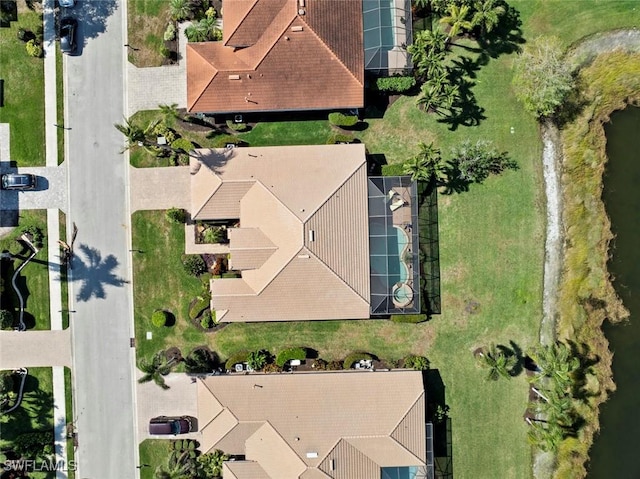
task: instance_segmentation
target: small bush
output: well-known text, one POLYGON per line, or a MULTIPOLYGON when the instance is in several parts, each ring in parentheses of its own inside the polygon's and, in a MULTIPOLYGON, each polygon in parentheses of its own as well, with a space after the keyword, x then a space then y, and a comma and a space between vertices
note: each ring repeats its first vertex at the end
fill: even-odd
POLYGON ((329 136, 329 137, 326 143, 326 144, 330 144, 349 143, 353 142, 356 139, 352 136, 338 133, 334 133, 329 136))
POLYGON ((171 41, 175 40, 176 36, 176 27, 174 23, 170 22, 167 26, 165 31, 163 37, 165 41, 171 41))
POLYGON ((291 348, 285 349, 281 351, 277 354, 275 363, 280 367, 284 367, 287 362, 291 360, 301 360, 301 361, 306 359, 306 349, 301 347, 291 348))
POLYGON ((245 123, 241 122, 237 123, 234 121, 230 119, 229 118, 226 122, 227 127, 232 130, 234 131, 241 132, 245 131, 248 129, 248 125, 245 123))
POLYGON ((12 444, 14 451, 20 455, 33 458, 38 457, 46 453, 48 446, 53 446, 54 441, 53 430, 48 431, 44 431, 24 433, 17 436, 12 444))
POLYGON ((216 353, 206 348, 199 348, 190 352, 184 360, 186 373, 210 373, 218 366, 218 358, 216 353))
POLYGON ((313 362, 311 366, 313 369, 321 371, 329 369, 328 368, 328 363, 324 359, 318 358, 313 361, 313 362))
POLYGON ((210 307, 210 296, 206 295, 196 297, 197 301, 194 302, 189 311, 189 315, 190 319, 194 320, 201 315, 204 311, 210 307))
POLYGON ((401 93, 409 91, 416 85, 416 81, 414 77, 410 76, 393 76, 391 77, 382 77, 376 79, 376 87, 380 92, 401 93))
POLYGON ((216 324, 215 319, 215 311, 206 310, 203 314, 201 319, 200 324, 202 328, 207 329, 213 328, 216 324))
POLYGON ((178 150, 187 153, 193 150, 195 148, 194 147, 193 143, 185 138, 178 138, 171 143, 171 147, 175 150, 178 150))
POLYGON ((427 358, 423 356, 409 355, 404 360, 404 364, 405 368, 408 368, 421 371, 428 370, 430 366, 430 362, 427 358))
POLYGON ((275 373, 282 372, 282 368, 275 363, 269 363, 264 366, 263 371, 263 372, 268 373, 275 373))
POLYGON ((428 316, 425 314, 409 314, 405 315, 391 315, 391 321, 398 323, 420 323, 428 320, 428 316))
POLYGON ((203 242, 208 244, 212 244, 221 243, 227 240, 227 232, 225 228, 219 227, 208 227, 203 233, 203 242))
POLYGON ((162 57, 166 59, 167 59, 171 56, 171 52, 169 48, 163 45, 159 48, 159 52, 162 57))
POLYGON ((33 243, 37 248, 41 248, 43 246, 43 242, 44 236, 42 230, 38 226, 32 225, 26 227, 22 229, 22 233, 27 235, 31 237, 33 243))
POLYGON ((153 132, 156 136, 160 136, 164 137, 169 144, 173 143, 177 138, 175 131, 171 129, 165 120, 164 120, 157 123, 155 127, 153 128, 153 132))
POLYGON ((332 371, 338 370, 342 370, 343 368, 343 362, 336 360, 332 360, 327 363, 326 368, 328 370, 334 370, 332 371))
POLYGON ((165 216, 168 221, 175 223, 181 224, 185 223, 187 218, 186 211, 180 208, 171 208, 166 211, 165 216))
POLYGON ((225 368, 228 370, 233 370, 234 365, 238 363, 243 363, 247 361, 249 353, 248 351, 241 351, 234 354, 229 357, 225 364, 225 368))
POLYGON ((253 351, 248 354, 247 359, 248 366, 252 369, 256 371, 262 370, 266 365, 266 364, 270 362, 271 356, 269 352, 265 350, 256 350, 258 351, 253 351))
POLYGON ((11 311, 6 310, 2 309, 4 310, 0 310, 0 329, 6 330, 7 329, 11 329, 13 326, 14 319, 13 315, 11 311))
POLYGON ((19 28, 17 32, 17 37, 20 41, 27 42, 30 40, 35 40, 36 36, 35 35, 32 31, 24 29, 25 28, 19 28))
POLYGON ((166 326, 170 319, 170 315, 167 311, 161 310, 157 310, 153 312, 151 318, 151 322, 155 327, 160 328, 166 326))
POLYGON ((364 360, 369 360, 373 359, 372 355, 364 352, 356 352, 352 353, 346 357, 343 363, 343 369, 351 369, 357 361, 364 360))
POLYGON ((207 271, 207 267, 205 262, 203 258, 199 255, 183 255, 183 265, 185 272, 193 276, 199 276, 207 271))
POLYGON ((345 115, 339 112, 334 112, 329 114, 328 119, 331 124, 336 126, 343 127, 352 127, 358 123, 358 117, 354 115, 345 115))
POLYGON ((29 56, 38 58, 42 56, 43 51, 41 45, 37 43, 33 38, 26 43, 26 49, 27 53, 29 56))

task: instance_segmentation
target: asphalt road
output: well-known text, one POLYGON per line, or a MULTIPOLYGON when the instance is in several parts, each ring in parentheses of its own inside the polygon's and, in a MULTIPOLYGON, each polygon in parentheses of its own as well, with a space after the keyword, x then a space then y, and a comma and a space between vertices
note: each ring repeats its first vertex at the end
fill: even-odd
POLYGON ((68 156, 69 198, 68 222, 75 222, 78 228, 70 287, 74 300, 69 308, 76 311, 71 315, 76 425, 78 432, 77 477, 91 479, 137 478, 133 404, 134 400, 132 372, 133 350, 129 345, 132 336, 129 250, 129 226, 126 159, 119 153, 123 145, 123 137, 112 125, 122 121, 124 108, 124 85, 122 4, 120 0, 79 1, 70 13, 79 20, 79 55, 65 58, 66 78, 65 107, 68 156))

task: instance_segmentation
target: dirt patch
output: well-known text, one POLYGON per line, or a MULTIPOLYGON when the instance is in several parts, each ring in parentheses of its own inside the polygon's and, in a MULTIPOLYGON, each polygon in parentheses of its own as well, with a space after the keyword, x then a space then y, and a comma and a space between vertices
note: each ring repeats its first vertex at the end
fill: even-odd
POLYGON ((131 2, 129 6, 128 30, 127 43, 129 46, 129 53, 128 58, 131 63, 138 67, 155 67, 164 65, 167 60, 162 54, 161 49, 165 46, 164 37, 164 33, 170 21, 170 17, 168 9, 168 1, 166 4, 161 6, 159 14, 156 16, 145 15, 136 13, 135 8, 131 8, 131 2))

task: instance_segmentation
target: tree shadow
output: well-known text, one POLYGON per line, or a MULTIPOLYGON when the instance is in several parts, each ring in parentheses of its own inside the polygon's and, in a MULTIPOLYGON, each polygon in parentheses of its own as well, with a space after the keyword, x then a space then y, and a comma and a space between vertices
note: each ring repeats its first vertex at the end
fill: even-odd
MULTIPOLYGON (((525 360, 523 352, 519 345, 512 340, 509 340, 509 348, 505 347, 505 351, 509 351, 509 353, 516 357, 517 361, 516 365, 512 369, 509 373, 512 377, 518 376, 523 372, 525 360)), ((499 345, 498 348, 504 347, 499 345)))
POLYGON ((525 43, 522 30, 522 23, 519 12, 513 7, 502 1, 502 5, 506 10, 505 14, 501 16, 499 22, 494 29, 482 35, 477 36, 478 43, 483 51, 492 58, 496 58, 503 54, 510 54, 520 51, 520 46, 525 43))
POLYGON ((118 4, 116 0, 83 0, 78 2, 79 5, 75 7, 74 12, 82 29, 82 37, 86 44, 86 39, 95 38, 105 32, 107 28, 108 19, 116 11, 118 4))
POLYGON ((593 367, 600 362, 600 356, 592 352, 588 344, 584 343, 577 343, 571 340, 566 340, 571 352, 572 356, 578 359, 579 363, 579 367, 574 374, 573 380, 571 388, 571 393, 574 398, 582 401, 586 401, 591 397, 596 397, 598 393, 589 391, 587 387, 588 383, 588 375, 593 374, 593 367))
POLYGON ((71 265, 72 269, 71 280, 81 282, 80 289, 76 296, 76 301, 87 301, 92 298, 102 299, 106 298, 105 285, 120 287, 129 282, 113 273, 118 266, 120 264, 114 255, 109 255, 103 258, 101 253, 97 249, 92 248, 85 244, 80 244, 78 247, 82 255, 74 254, 71 265), (83 256, 84 260, 80 257, 83 256))

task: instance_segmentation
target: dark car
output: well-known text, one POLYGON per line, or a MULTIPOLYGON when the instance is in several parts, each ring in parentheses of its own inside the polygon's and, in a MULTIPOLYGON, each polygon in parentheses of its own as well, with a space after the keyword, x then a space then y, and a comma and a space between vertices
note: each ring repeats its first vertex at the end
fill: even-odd
POLYGON ((1 178, 1 184, 3 189, 12 190, 10 189, 19 190, 24 190, 35 189, 37 185, 37 180, 35 175, 29 174, 4 174, 1 178))
POLYGON ((149 423, 149 434, 156 435, 176 435, 191 432, 192 428, 192 424, 191 419, 187 416, 176 417, 160 416, 161 417, 152 418, 149 423))
POLYGON ((60 30, 59 34, 60 38, 60 48, 62 52, 67 54, 71 54, 75 53, 77 47, 76 40, 77 20, 71 17, 65 17, 60 20, 60 30))

